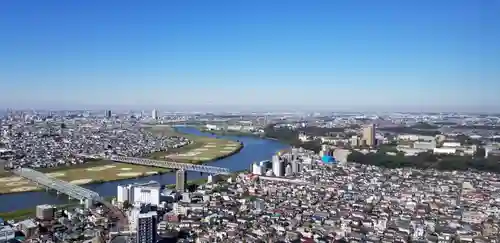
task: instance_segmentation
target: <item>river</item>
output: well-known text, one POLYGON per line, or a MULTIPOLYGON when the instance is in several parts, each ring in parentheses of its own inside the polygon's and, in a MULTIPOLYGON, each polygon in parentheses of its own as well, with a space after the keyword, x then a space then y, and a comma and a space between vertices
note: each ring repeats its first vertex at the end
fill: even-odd
MULTIPOLYGON (((243 149, 238 153, 224 159, 208 163, 210 165, 228 168, 232 171, 236 171, 248 169, 252 163, 264 160, 270 160, 273 154, 288 147, 278 141, 248 136, 216 136, 221 138, 233 140, 238 140, 244 144, 243 149)), ((33 207, 40 204, 63 204, 68 202, 67 196, 44 192, 30 192, 0 195, 0 212, 11 211, 33 207)), ((83 185, 85 187, 98 193, 104 197, 115 196, 117 192, 117 186, 123 184, 129 184, 135 182, 145 182, 153 180, 165 184, 175 184, 175 177, 173 173, 167 173, 162 175, 156 175, 144 177, 137 179, 128 179, 97 184, 83 185)), ((185 133, 202 136, 216 137, 208 133, 203 133, 192 127, 177 127, 178 131, 185 133)), ((188 172, 188 180, 196 179, 208 176, 205 174, 201 175, 199 172, 188 172)))

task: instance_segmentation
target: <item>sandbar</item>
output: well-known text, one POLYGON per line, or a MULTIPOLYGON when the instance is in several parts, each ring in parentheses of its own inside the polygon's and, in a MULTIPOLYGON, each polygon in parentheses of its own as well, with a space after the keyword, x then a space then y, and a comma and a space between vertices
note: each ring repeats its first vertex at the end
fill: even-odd
POLYGON ((31 186, 27 186, 23 187, 20 187, 11 189, 10 191, 13 192, 19 192, 32 191, 38 189, 37 187, 31 186))
POLYGON ((139 172, 124 172, 122 173, 118 173, 117 176, 122 177, 130 177, 139 176, 143 174, 139 172))
POLYGON ((7 182, 13 182, 20 181, 23 179, 20 177, 7 177, 3 178, 0 178, 0 183, 7 182))
POLYGON ((61 177, 66 175, 66 173, 60 172, 55 172, 51 173, 47 173, 46 175, 50 177, 61 177))
POLYGON ((101 166, 99 167, 93 167, 85 169, 87 171, 103 171, 111 168, 105 166, 101 166))
POLYGON ((84 184, 88 184, 88 183, 92 182, 92 179, 80 179, 76 180, 70 181, 71 184, 80 185, 84 184))
POLYGON ((16 181, 18 182, 12 182, 4 184, 7 186, 19 186, 28 184, 28 182, 26 181, 16 181))

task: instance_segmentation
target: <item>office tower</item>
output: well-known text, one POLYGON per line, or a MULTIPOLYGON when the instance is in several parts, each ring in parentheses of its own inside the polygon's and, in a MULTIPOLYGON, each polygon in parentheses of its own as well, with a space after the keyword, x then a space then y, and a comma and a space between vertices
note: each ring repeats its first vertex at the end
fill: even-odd
POLYGON ((279 157, 275 155, 272 159, 272 169, 274 176, 279 177, 280 177, 284 176, 285 164, 283 161, 281 161, 279 157))
POLYGON ((176 190, 179 192, 184 192, 186 189, 187 188, 186 181, 187 174, 185 170, 179 169, 181 170, 177 170, 176 175, 176 190))
POLYGON ((125 201, 129 201, 129 203, 134 203, 128 200, 130 200, 131 188, 127 185, 120 185, 118 186, 117 187, 117 202, 122 203, 125 201))
POLYGON ((152 112, 152 119, 156 119, 154 120, 158 119, 158 111, 155 109, 153 109, 152 112))
POLYGON ((299 172, 300 170, 300 166, 299 161, 295 160, 294 159, 291 163, 291 165, 292 173, 295 174, 299 172))
POLYGON ((111 118, 112 115, 111 110, 107 110, 105 113, 105 117, 107 118, 111 118))
POLYGON ((373 124, 372 124, 365 126, 363 129, 363 140, 365 141, 366 145, 372 147, 376 145, 375 132, 375 125, 373 124))
POLYGON ((138 215, 137 226, 137 233, 136 240, 137 238, 137 243, 156 243, 157 229, 157 213, 155 212, 150 212, 146 213, 142 213, 138 215))

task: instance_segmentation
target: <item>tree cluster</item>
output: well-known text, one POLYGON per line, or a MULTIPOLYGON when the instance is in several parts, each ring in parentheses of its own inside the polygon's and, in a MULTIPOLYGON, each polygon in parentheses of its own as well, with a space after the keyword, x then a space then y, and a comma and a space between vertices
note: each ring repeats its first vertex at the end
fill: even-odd
POLYGON ((440 134, 440 132, 436 130, 422 130, 421 128, 407 127, 384 127, 378 129, 385 132, 390 132, 398 134, 413 134, 425 136, 434 136, 440 134))
POLYGON ((490 172, 500 173, 500 164, 498 158, 484 158, 469 156, 445 155, 437 155, 430 153, 422 153, 415 156, 405 156, 401 154, 394 155, 388 155, 382 152, 363 154, 354 150, 348 157, 348 161, 356 162, 361 164, 372 165, 389 168, 394 168, 409 167, 421 169, 454 170, 462 171, 472 169, 490 172))
POLYGON ((321 149, 321 142, 316 140, 304 142, 302 142, 298 139, 299 131, 283 127, 281 128, 274 128, 274 123, 264 128, 265 137, 279 140, 281 142, 286 143, 292 146, 297 147, 301 147, 305 149, 315 151, 317 154, 321 149))

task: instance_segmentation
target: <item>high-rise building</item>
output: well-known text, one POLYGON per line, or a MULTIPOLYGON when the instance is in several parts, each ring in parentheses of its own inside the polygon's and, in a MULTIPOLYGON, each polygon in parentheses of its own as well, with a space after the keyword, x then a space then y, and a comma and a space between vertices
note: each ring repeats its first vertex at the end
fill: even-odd
POLYGON ((272 169, 274 176, 279 177, 280 177, 284 176, 285 172, 285 165, 284 161, 280 160, 279 156, 276 155, 272 157, 272 169))
POLYGON ((152 112, 152 119, 156 119, 154 120, 158 119, 158 111, 155 109, 153 109, 152 112))
POLYGON ((301 165, 298 160, 292 160, 291 165, 292 170, 292 174, 295 174, 300 172, 301 170, 300 165, 301 165))
POLYGON ((112 114, 111 110, 106 110, 105 115, 106 118, 111 118, 112 114))
POLYGON ((366 145, 372 147, 376 145, 375 130, 375 125, 373 124, 372 124, 365 126, 363 129, 363 140, 364 140, 366 145))
POLYGON ((176 175, 176 190, 179 192, 183 192, 185 191, 187 186, 186 183, 187 183, 186 180, 187 174, 185 170, 179 169, 181 170, 177 170, 176 175))
POLYGON ((150 212, 146 213, 142 213, 138 215, 137 226, 137 233, 136 240, 137 238, 137 243, 156 243, 157 233, 157 213, 155 212, 150 212))

